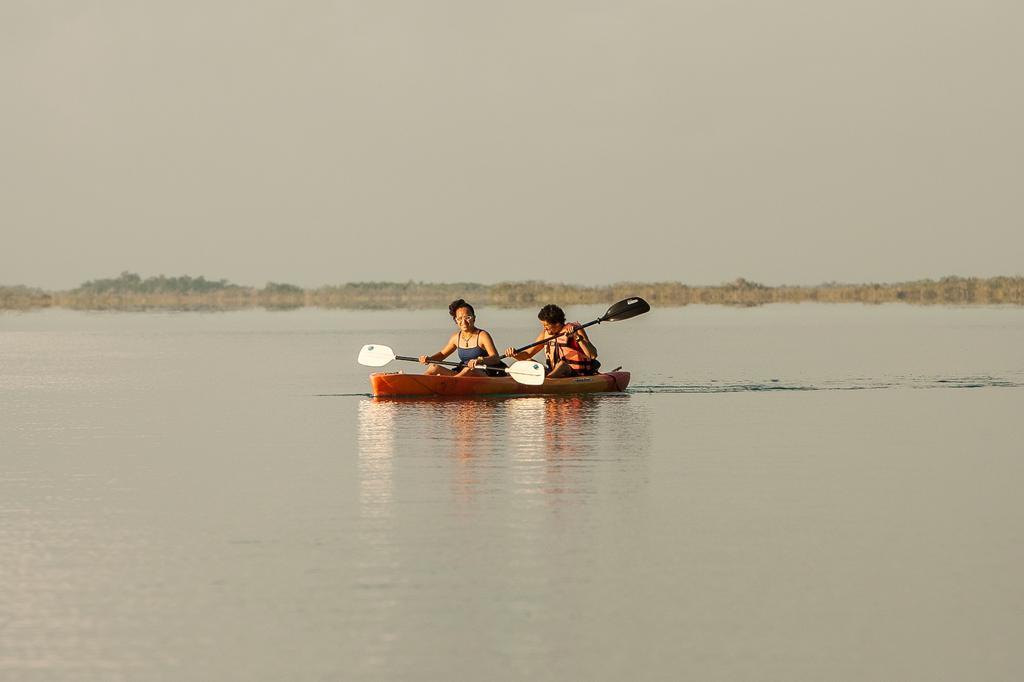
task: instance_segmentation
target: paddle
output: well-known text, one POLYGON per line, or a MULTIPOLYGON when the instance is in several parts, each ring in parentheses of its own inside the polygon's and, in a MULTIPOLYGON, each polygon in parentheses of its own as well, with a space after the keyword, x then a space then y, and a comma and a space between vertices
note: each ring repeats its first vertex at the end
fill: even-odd
MULTIPOLYGON (((613 304, 604 315, 590 322, 581 325, 574 331, 607 321, 622 321, 650 311, 650 305, 640 297, 631 297, 613 304)), ((514 349, 513 355, 524 351, 569 333, 569 330, 560 333, 518 348, 514 349)))
MULTIPOLYGON (((540 385, 544 383, 545 373, 542 365, 533 361, 526 360, 513 363, 510 367, 485 365, 476 365, 482 369, 492 369, 503 371, 519 383, 529 385, 540 385)), ((364 345, 360 351, 358 358, 358 362, 363 365, 376 367, 384 366, 394 360, 419 362, 419 358, 413 357, 396 355, 390 347, 379 345, 364 345)), ((433 361, 428 364, 437 364, 458 367, 463 367, 462 363, 443 361, 433 361)))

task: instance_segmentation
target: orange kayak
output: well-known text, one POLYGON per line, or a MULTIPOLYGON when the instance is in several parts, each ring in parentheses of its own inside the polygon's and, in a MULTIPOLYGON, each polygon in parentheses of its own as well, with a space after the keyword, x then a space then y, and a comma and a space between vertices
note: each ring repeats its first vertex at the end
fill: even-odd
POLYGON ((616 371, 589 376, 551 379, 545 380, 543 384, 534 386, 521 384, 509 377, 478 377, 474 376, 460 377, 397 373, 374 373, 369 376, 373 396, 431 397, 436 396, 462 397, 488 395, 570 394, 624 391, 630 382, 630 372, 616 371))

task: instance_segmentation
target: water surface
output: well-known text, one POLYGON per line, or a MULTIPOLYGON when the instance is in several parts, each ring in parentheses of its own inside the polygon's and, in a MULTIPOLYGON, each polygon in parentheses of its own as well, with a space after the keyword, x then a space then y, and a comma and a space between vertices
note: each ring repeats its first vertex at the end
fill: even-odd
MULTIPOLYGON (((0 317, 0 678, 22 680, 798 679, 1011 680, 1024 674, 1024 658, 1015 645, 1024 629, 1024 503, 1017 489, 1023 477, 1024 309, 794 305, 744 309, 693 307, 663 310, 591 330, 606 367, 623 364, 634 376, 627 394, 454 401, 373 400, 355 354, 364 343, 384 343, 409 356, 438 349, 451 329, 445 311, 92 314, 53 310, 0 317)), ((526 343, 537 331, 530 311, 480 311, 480 322, 502 346, 526 343)), ((572 316, 588 322, 604 309, 577 308, 572 316)))

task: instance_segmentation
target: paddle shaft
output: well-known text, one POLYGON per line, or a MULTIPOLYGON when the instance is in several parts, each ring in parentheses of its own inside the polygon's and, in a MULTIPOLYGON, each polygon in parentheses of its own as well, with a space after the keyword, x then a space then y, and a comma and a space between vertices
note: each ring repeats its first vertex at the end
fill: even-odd
POLYGON ((511 353, 514 355, 543 344, 567 334, 574 333, 579 330, 606 321, 615 321, 628 319, 644 313, 650 310, 649 304, 640 297, 630 297, 612 305, 604 315, 587 323, 583 324, 572 330, 566 330, 554 335, 516 349, 511 353))
POLYGON ((532 343, 514 350, 513 356, 514 355, 534 347, 545 344, 550 341, 570 333, 573 333, 579 330, 602 322, 604 318, 599 318, 593 321, 580 325, 572 330, 560 332, 560 333, 532 343))
MULTIPOLYGON (((531 361, 518 361, 507 367, 503 362, 497 365, 480 364, 478 369, 487 370, 488 376, 498 376, 498 372, 492 372, 489 370, 497 370, 519 383, 532 386, 538 386, 544 383, 545 375, 543 367, 538 363, 531 361)), ((395 360, 414 362, 420 362, 421 358, 425 360, 426 356, 413 357, 397 355, 391 348, 378 344, 364 345, 357 358, 360 364, 372 367, 381 367, 395 360)), ((451 366, 457 370, 462 367, 475 364, 475 360, 469 360, 467 364, 438 360, 433 363, 451 366)), ((427 374, 431 374, 431 370, 427 369, 427 374)))
MULTIPOLYGON (((456 367, 465 367, 466 365, 460 362, 442 361, 429 361, 429 359, 427 364, 434 364, 451 366, 456 367)), ((507 370, 507 368, 502 365, 477 365, 477 368, 482 369, 495 369, 501 371, 507 370)), ((419 358, 417 357, 402 356, 396 355, 394 359, 398 360, 419 362, 419 358)))

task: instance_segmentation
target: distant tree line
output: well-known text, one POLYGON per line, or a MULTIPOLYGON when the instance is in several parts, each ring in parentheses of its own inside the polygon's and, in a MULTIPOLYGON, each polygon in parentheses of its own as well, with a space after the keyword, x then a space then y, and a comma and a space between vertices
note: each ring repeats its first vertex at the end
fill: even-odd
POLYGON ((189 276, 169 277, 161 275, 144 279, 138 274, 125 271, 117 278, 91 280, 82 284, 70 293, 85 296, 93 296, 111 293, 118 294, 201 294, 245 289, 247 288, 233 284, 224 279, 213 281, 206 280, 203 276, 194 278, 189 276))
POLYGON ((404 282, 356 282, 307 290, 294 284, 270 282, 260 289, 202 277, 143 277, 127 271, 116 278, 91 280, 70 291, 52 292, 21 286, 0 286, 0 309, 17 310, 51 307, 98 310, 106 309, 127 310, 167 309, 184 310, 222 310, 258 307, 281 309, 304 307, 363 309, 442 307, 455 298, 463 297, 477 305, 517 308, 538 306, 553 302, 560 305, 607 304, 632 295, 642 296, 653 305, 670 306, 705 304, 756 306, 771 303, 822 302, 839 303, 984 304, 1024 304, 1024 277, 963 278, 954 276, 891 284, 859 284, 829 283, 813 286, 768 286, 743 279, 715 286, 692 286, 677 282, 625 282, 602 286, 583 286, 535 281, 505 282, 489 285, 467 282, 446 283, 404 282))
POLYGON ((19 310, 48 307, 54 304, 52 295, 38 288, 31 288, 20 285, 13 286, 0 286, 0 310, 19 310))

